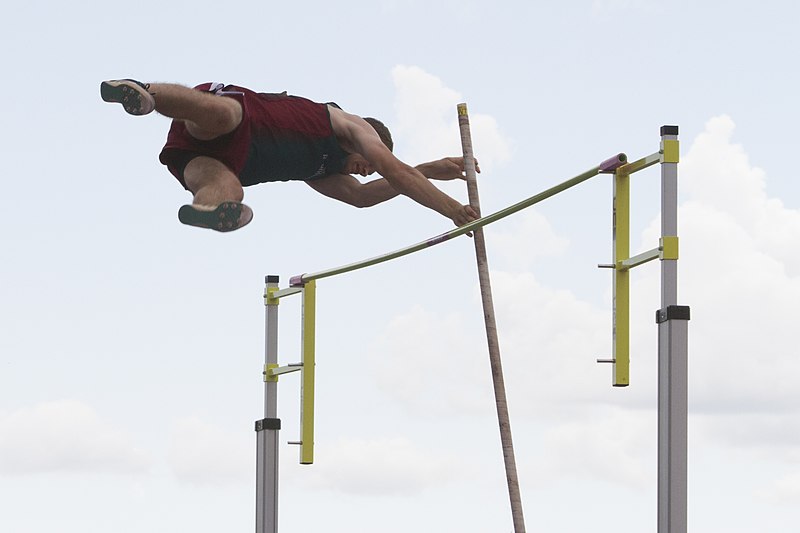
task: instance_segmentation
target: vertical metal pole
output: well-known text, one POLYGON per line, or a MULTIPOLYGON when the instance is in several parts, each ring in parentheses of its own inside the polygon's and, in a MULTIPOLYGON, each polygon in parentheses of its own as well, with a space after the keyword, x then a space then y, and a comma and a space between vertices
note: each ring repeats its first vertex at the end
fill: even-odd
POLYGON ((661 131, 662 230, 661 293, 661 309, 657 311, 659 372, 658 383, 658 533, 687 533, 688 447, 688 331, 689 307, 677 305, 677 164, 679 160, 678 126, 662 126, 661 131), (676 249, 668 254, 664 253, 667 241, 676 249))
POLYGON ((257 441, 256 478, 256 533, 277 533, 278 527, 278 445, 280 421, 277 417, 277 376, 271 377, 267 376, 267 369, 277 367, 278 300, 271 297, 271 293, 278 290, 279 276, 267 276, 265 292, 266 317, 265 332, 265 357, 264 378, 265 382, 264 419, 256 422, 257 441))
MULTIPOLYGON (((516 467, 511 429, 496 327, 484 234, 482 228, 473 231, 483 307, 498 419, 514 528, 515 533, 525 533, 524 517, 516 467)), ((467 109, 466 104, 462 103, 457 106, 466 173, 470 204, 480 215, 480 206, 467 109)))
POLYGON ((613 199, 613 255, 615 268, 613 278, 613 308, 612 312, 613 328, 613 356, 612 385, 621 387, 629 385, 630 347, 630 270, 622 267, 621 262, 630 258, 630 176, 628 172, 618 168, 614 176, 613 199))
POLYGON ((314 460, 314 416, 315 394, 315 333, 316 313, 315 309, 316 295, 316 281, 312 280, 305 283, 303 289, 302 318, 302 371, 301 394, 301 417, 300 464, 312 464, 314 460))

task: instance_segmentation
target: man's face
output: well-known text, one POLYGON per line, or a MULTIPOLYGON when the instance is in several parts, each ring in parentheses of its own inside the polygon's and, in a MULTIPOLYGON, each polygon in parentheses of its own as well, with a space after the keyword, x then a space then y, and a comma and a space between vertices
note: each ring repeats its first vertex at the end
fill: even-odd
POLYGON ((348 155, 345 161, 343 172, 347 174, 357 174, 365 177, 375 172, 375 170, 369 162, 364 157, 356 153, 348 155))

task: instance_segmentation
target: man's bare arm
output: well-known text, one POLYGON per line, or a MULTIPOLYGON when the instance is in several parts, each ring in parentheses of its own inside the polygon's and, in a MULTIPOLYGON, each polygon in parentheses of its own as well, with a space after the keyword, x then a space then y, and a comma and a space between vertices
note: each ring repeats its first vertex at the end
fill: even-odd
MULTIPOLYGON (((463 157, 446 157, 441 159, 417 165, 415 168, 425 176, 430 179, 443 180, 466 179, 465 173, 465 163, 463 157)), ((476 159, 475 163, 477 172, 480 173, 480 168, 476 159)))
POLYGON ((362 119, 339 110, 332 110, 331 115, 334 128, 339 138, 350 144, 349 148, 365 157, 396 191, 449 218, 459 226, 477 219, 477 215, 472 208, 461 204, 429 183, 423 174, 396 158, 380 140, 371 127, 362 119))
POLYGON ((336 174, 306 182, 310 187, 324 195, 359 208, 371 207, 395 197, 399 194, 389 183, 386 179, 380 178, 363 183, 353 176, 348 174, 336 174))
MULTIPOLYGON (((306 182, 311 187, 321 194, 359 208, 370 207, 394 198, 399 194, 389 183, 385 178, 380 178, 363 183, 353 176, 348 174, 337 174, 306 182)), ((429 179, 446 180, 463 179, 464 166, 462 157, 448 157, 420 164, 414 168, 429 179)))

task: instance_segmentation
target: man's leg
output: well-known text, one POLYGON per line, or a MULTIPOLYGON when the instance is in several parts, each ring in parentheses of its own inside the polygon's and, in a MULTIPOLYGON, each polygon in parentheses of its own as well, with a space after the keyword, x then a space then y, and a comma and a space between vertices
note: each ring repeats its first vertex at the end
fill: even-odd
POLYGON ((224 201, 232 201, 241 202, 243 198, 243 187, 235 175, 226 165, 215 159, 204 156, 197 156, 186 165, 183 175, 187 187, 194 195, 193 204, 197 206, 215 206, 224 201))
MULTIPOLYGON (((189 134, 199 140, 210 140, 233 131, 241 123, 243 116, 242 106, 237 100, 175 84, 144 84, 133 79, 104 81, 101 85, 101 96, 104 101, 121 103, 128 113, 136 115, 148 114, 154 110, 165 116, 184 122, 189 134)), ((251 209, 242 203, 243 189, 236 175, 226 166, 216 159, 200 156, 191 160, 184 169, 184 182, 194 196, 192 205, 180 207, 179 220, 185 224, 223 231, 232 231, 249 223, 253 215, 251 209)))
POLYGON ((161 114, 171 118, 184 121, 190 134, 199 140, 209 140, 233 131, 242 121, 242 105, 234 99, 219 96, 180 85, 159 83, 145 84, 132 79, 104 81, 101 85, 101 96, 105 101, 121 103, 128 114, 141 115, 148 114, 154 109, 161 114))
POLYGON ((194 137, 201 140, 208 140, 232 132, 242 122, 242 106, 238 101, 232 98, 220 96, 175 84, 149 83, 149 91, 155 99, 155 110, 161 114, 174 119, 180 119, 184 121, 190 134, 194 137))
POLYGON ((193 204, 184 206, 179 211, 179 220, 184 224, 224 231, 232 231, 249 223, 253 216, 252 210, 241 202, 243 198, 243 188, 235 174, 218 160, 208 157, 200 156, 191 160, 184 169, 184 181, 194 196, 193 204))

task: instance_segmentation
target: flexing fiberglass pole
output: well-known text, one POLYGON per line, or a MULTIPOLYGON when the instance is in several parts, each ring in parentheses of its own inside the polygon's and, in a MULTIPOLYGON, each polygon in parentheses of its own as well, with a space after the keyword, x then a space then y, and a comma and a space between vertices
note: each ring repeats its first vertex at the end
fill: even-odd
POLYGON ((410 254, 441 243, 473 231, 527 208, 566 190, 602 173, 612 172, 618 167, 627 162, 627 156, 621 152, 589 170, 509 207, 450 231, 413 245, 382 255, 350 264, 314 273, 308 273, 295 276, 290 279, 290 286, 302 286, 305 282, 333 276, 365 268, 410 254))
MULTIPOLYGON (((508 489, 515 533, 525 533, 525 526, 510 423, 494 310, 485 241, 482 227, 474 231, 474 239, 479 279, 495 398, 508 489)), ((462 146, 465 164, 469 201, 473 209, 480 214, 480 206, 474 158, 466 103, 457 105, 462 146)))

